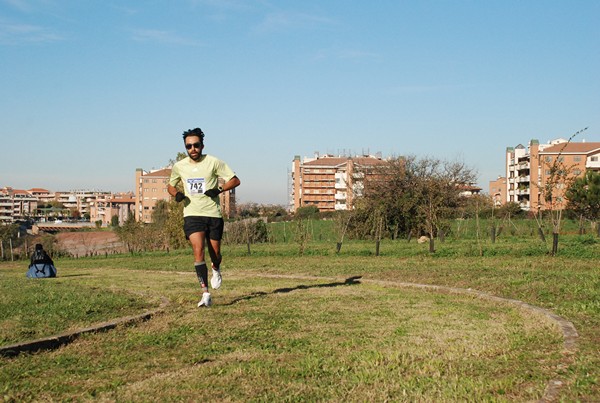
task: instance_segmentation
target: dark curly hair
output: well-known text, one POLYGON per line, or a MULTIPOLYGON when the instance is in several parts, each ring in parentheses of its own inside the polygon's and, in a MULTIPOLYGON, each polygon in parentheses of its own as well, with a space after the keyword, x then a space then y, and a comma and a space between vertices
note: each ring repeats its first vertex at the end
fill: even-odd
POLYGON ((183 133, 183 137, 184 143, 187 136, 197 136, 199 137, 202 144, 203 144, 204 136, 204 135, 203 131, 199 128, 195 128, 193 129, 188 130, 184 132, 183 133))

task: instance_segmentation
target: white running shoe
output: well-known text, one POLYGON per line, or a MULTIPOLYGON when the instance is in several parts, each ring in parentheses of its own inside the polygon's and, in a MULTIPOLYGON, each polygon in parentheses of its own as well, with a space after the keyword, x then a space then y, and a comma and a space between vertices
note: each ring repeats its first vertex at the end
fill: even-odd
POLYGON ((202 307, 202 306, 206 307, 210 307, 212 304, 211 296, 210 293, 206 292, 204 292, 200 301, 198 304, 198 307, 202 307))
POLYGON ((212 266, 212 272, 211 285, 213 289, 217 289, 221 286, 222 280, 222 278, 220 270, 215 268, 214 263, 212 266))

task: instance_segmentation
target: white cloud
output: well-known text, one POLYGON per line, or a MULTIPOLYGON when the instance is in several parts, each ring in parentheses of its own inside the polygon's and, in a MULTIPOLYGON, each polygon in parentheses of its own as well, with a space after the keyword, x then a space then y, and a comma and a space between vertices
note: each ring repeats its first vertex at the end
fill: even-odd
POLYGON ((23 12, 27 12, 31 11, 32 8, 30 4, 25 0, 2 0, 2 2, 7 4, 23 12))
POLYGON ((310 29, 322 26, 335 24, 335 21, 329 18, 304 13, 286 12, 279 12, 269 13, 257 28, 258 32, 270 32, 294 29, 310 29))
POLYGON ((381 55, 377 53, 354 49, 337 50, 327 49, 320 49, 315 53, 314 60, 331 59, 361 60, 381 60, 381 55))
POLYGON ((193 7, 198 5, 210 7, 215 9, 233 11, 241 11, 249 9, 250 7, 247 1, 233 0, 189 0, 193 7))
POLYGON ((46 28, 40 26, 28 24, 10 23, 4 21, 0 21, 0 44, 5 44, 34 43, 42 43, 55 42, 64 40, 64 37, 46 28))
POLYGON ((152 42, 164 44, 185 45, 189 45, 193 46, 200 45, 198 41, 180 36, 174 33, 168 31, 149 29, 133 29, 132 32, 132 39, 136 41, 143 42, 152 42))

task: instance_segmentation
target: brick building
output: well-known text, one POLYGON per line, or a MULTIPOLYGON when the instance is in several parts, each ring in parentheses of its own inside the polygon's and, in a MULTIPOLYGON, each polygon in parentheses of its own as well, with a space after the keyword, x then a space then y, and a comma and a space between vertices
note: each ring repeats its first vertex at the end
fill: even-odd
POLYGON ((127 192, 96 197, 94 201, 90 203, 90 221, 94 223, 100 221, 104 227, 111 224, 113 215, 117 217, 119 225, 121 225, 131 216, 135 215, 135 199, 132 192, 127 192))
POLYGON ((325 155, 321 156, 316 154, 314 158, 305 158, 302 162, 299 156, 295 156, 292 166, 291 179, 292 185, 290 197, 290 209, 295 212, 298 208, 314 205, 318 207, 319 211, 326 211, 349 210, 353 208, 356 198, 362 196, 363 186, 363 179, 372 172, 374 168, 386 163, 380 156, 369 155, 352 157, 325 155))
MULTIPOLYGON (((558 168, 563 174, 565 181, 569 181, 584 174, 588 170, 600 171, 600 142, 569 142, 564 139, 557 139, 541 145, 538 140, 532 139, 527 148, 522 145, 506 148, 506 189, 500 188, 504 193, 505 201, 501 195, 500 199, 506 202, 516 202, 525 210, 536 211, 548 208, 544 201, 543 192, 544 186, 551 180, 552 172, 552 167, 558 168)), ((560 181, 555 186, 555 200, 559 208, 565 208, 567 201, 564 196, 567 184, 560 181)), ((494 194, 491 189, 492 182, 490 182, 490 194, 494 194)))

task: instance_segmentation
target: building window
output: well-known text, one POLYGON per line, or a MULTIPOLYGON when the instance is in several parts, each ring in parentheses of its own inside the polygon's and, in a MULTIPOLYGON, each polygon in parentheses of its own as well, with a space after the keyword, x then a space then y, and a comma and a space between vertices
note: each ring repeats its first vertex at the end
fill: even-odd
POLYGON ((581 156, 574 156, 573 159, 574 162, 581 162, 581 156))
POLYGON ((591 162, 598 162, 599 158, 598 156, 592 156, 590 159, 591 162))

